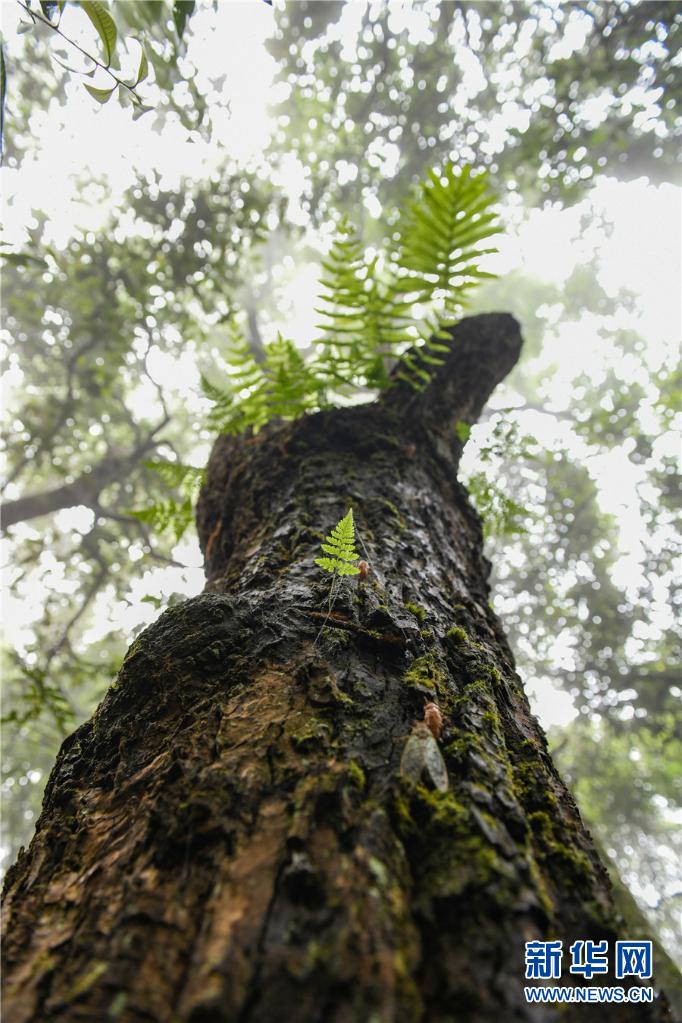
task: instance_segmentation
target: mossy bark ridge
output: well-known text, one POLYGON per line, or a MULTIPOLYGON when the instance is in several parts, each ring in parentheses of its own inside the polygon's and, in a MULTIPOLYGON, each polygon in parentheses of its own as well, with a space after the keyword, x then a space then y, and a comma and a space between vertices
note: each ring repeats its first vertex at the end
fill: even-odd
POLYGON ((208 580, 204 594, 168 610, 134 642, 112 687, 92 719, 65 741, 48 784, 35 838, 6 877, 4 1023, 275 1023, 481 1023, 520 1020, 660 1021, 669 1018, 661 999, 654 1006, 532 1007, 523 1002, 524 940, 616 939, 619 930, 608 879, 572 799, 552 764, 541 729, 531 714, 500 624, 490 609, 480 522, 456 476, 461 446, 454 423, 474 423, 489 395, 519 357, 521 340, 515 320, 493 314, 466 319, 453 331, 449 354, 426 390, 417 393, 401 382, 371 405, 322 412, 289 424, 270 424, 255 436, 217 439, 197 515, 208 580), (313 563, 323 537, 351 505, 371 573, 344 581, 323 631, 329 582, 313 563), (446 790, 415 783, 399 771, 402 753, 429 700, 443 715, 438 745, 448 772, 446 790))

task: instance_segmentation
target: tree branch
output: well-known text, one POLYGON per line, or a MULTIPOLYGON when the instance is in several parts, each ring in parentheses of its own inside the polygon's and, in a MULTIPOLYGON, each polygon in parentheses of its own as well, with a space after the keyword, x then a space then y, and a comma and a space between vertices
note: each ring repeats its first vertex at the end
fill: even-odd
MULTIPOLYGON (((417 392, 406 381, 401 381, 387 391, 382 399, 383 405, 399 411, 402 419, 418 421, 428 430, 437 434, 451 433, 455 423, 462 422, 472 425, 476 423, 487 400, 497 385, 506 377, 518 360, 523 345, 518 322, 509 314, 489 313, 464 319, 450 330, 449 353, 442 364, 433 373, 427 387, 417 392)), ((457 444, 456 437, 453 441, 453 451, 457 444)))
POLYGON ((153 431, 150 437, 131 452, 122 456, 111 455, 106 457, 88 473, 84 473, 71 483, 52 489, 4 503, 0 508, 0 517, 5 528, 24 521, 55 512, 62 509, 79 505, 93 507, 99 494, 108 484, 120 479, 138 464, 143 455, 152 450, 160 443, 155 436, 168 420, 163 420, 153 431))

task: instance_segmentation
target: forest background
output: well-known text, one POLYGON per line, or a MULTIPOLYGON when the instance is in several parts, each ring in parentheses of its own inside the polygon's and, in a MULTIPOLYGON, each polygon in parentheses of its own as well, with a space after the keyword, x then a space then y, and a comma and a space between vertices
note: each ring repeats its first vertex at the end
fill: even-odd
POLYGON ((102 6, 115 25, 115 37, 80 4, 2 4, 4 117, 3 210, 4 601, 2 794, 4 867, 30 839, 49 771, 63 737, 94 711, 132 638, 165 607, 201 590, 204 578, 191 514, 199 473, 149 467, 155 460, 202 468, 214 437, 200 375, 219 385, 229 354, 230 323, 236 309, 255 353, 281 329, 304 350, 315 342, 319 266, 341 215, 352 217, 369 246, 381 244, 412 181, 447 158, 487 169, 506 231, 487 267, 499 276, 476 292, 470 311, 509 310, 520 320, 526 343, 521 363, 495 396, 465 450, 466 481, 486 525, 495 607, 508 633, 533 706, 614 875, 630 890, 666 949, 681 962, 682 827, 677 545, 679 369, 680 192, 676 167, 681 21, 678 5, 667 3, 265 3, 116 3, 102 6), (102 67, 86 78, 93 65, 65 36, 130 84, 120 87, 102 67))

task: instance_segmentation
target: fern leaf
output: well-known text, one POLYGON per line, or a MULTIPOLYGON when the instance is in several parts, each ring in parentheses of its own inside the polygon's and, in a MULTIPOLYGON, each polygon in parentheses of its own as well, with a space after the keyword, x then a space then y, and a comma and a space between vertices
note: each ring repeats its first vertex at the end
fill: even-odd
POLYGON ((321 549, 330 557, 321 557, 314 559, 316 564, 328 572, 343 575, 354 575, 359 573, 359 569, 354 563, 359 559, 359 555, 355 548, 355 529, 352 508, 349 508, 348 512, 337 524, 321 545, 321 549))
POLYGON ((264 346, 263 362, 257 362, 241 330, 233 323, 230 328, 231 335, 226 354, 228 372, 222 386, 217 387, 205 378, 201 378, 202 390, 212 403, 207 423, 220 432, 236 434, 249 427, 256 433, 266 422, 274 418, 294 419, 324 405, 324 384, 314 366, 307 363, 293 341, 283 338, 279 333, 276 340, 264 346))
POLYGON ((165 460, 150 460, 143 462, 145 466, 159 474, 167 486, 180 489, 189 496, 201 486, 205 479, 206 473, 205 469, 176 462, 172 462, 165 460))
POLYGON ((155 503, 144 509, 134 510, 128 510, 127 514, 152 528, 155 532, 160 533, 169 530, 174 535, 175 543, 179 541, 193 521, 193 501, 188 498, 181 502, 170 499, 155 503))
POLYGON ((316 311, 323 317, 318 326, 321 332, 320 344, 326 365, 331 369, 329 385, 343 393, 344 387, 355 386, 385 387, 388 383, 390 364, 396 357, 400 348, 409 344, 412 339, 408 329, 410 322, 410 303, 395 289, 392 274, 381 270, 378 256, 367 261, 356 233, 346 219, 340 222, 337 236, 327 259, 321 262, 325 273, 320 283, 322 288, 316 311))
POLYGON ((199 490, 205 479, 205 470, 194 466, 163 460, 145 461, 144 465, 158 474, 166 485, 180 495, 180 501, 173 497, 155 502, 143 509, 128 510, 127 514, 152 528, 155 532, 162 533, 166 531, 172 532, 177 543, 194 520, 194 507, 199 490))
POLYGON ((496 214, 489 209, 495 199, 488 189, 486 175, 473 176, 468 165, 460 171, 449 161, 440 174, 430 171, 413 200, 408 203, 403 223, 399 225, 400 245, 396 260, 402 274, 399 278, 400 291, 412 292, 420 302, 433 302, 436 307, 434 326, 439 330, 459 318, 468 292, 478 280, 494 276, 480 269, 478 265, 482 256, 496 252, 496 248, 482 248, 481 243, 501 230, 496 214))
POLYGON ((449 329, 460 316, 472 288, 494 275, 480 268, 481 259, 497 250, 485 242, 500 230, 485 174, 473 175, 469 167, 458 169, 451 161, 440 171, 431 170, 406 206, 398 227, 398 251, 380 256, 366 253, 355 229, 344 217, 329 252, 321 262, 320 292, 315 308, 320 334, 312 356, 307 361, 293 342, 280 337, 265 346, 263 359, 258 363, 240 329, 231 322, 227 372, 219 387, 202 378, 203 391, 213 404, 207 422, 221 432, 237 433, 249 427, 255 432, 271 418, 293 419, 329 405, 333 399, 354 397, 361 389, 382 390, 398 379, 406 380, 417 389, 423 388, 449 348, 449 329), (426 307, 422 320, 415 322, 414 308, 417 303, 426 307))

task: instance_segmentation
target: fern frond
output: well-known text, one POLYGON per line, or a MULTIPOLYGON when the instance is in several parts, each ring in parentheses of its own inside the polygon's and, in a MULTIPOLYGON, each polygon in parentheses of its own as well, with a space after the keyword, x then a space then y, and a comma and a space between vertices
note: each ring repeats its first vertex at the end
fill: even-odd
POLYGON ((328 572, 340 575, 352 575, 359 574, 359 569, 354 563, 359 559, 359 555, 355 548, 355 530, 352 507, 337 524, 321 545, 321 549, 330 557, 321 557, 314 559, 316 564, 328 572))
POLYGON ((388 382, 389 361, 414 338, 409 330, 411 302, 395 289, 392 275, 381 270, 379 256, 367 261, 356 232, 345 218, 339 224, 338 233, 327 259, 321 262, 325 273, 320 282, 322 289, 315 311, 323 317, 317 328, 322 332, 319 342, 328 372, 330 387, 342 391, 349 386, 385 387, 388 382))
POLYGON ((127 514, 150 527, 156 532, 161 533, 168 530, 174 535, 175 543, 179 541, 194 520, 193 502, 189 497, 180 502, 170 499, 155 503, 144 509, 134 510, 128 510, 127 514))
POLYGON ((201 468, 176 462, 172 462, 165 460, 149 460, 144 462, 144 466, 158 473, 168 487, 183 489, 189 496, 201 486, 205 479, 206 470, 201 468))
POLYGON ((495 276, 479 268, 480 257, 498 251, 493 247, 482 248, 480 243, 502 230, 496 215, 490 208, 495 200, 488 188, 486 174, 472 175, 469 165, 459 170, 450 160, 439 174, 432 169, 418 188, 416 195, 407 205, 403 221, 399 226, 400 242, 396 262, 400 273, 398 286, 400 290, 413 295, 416 301, 435 305, 435 316, 427 325, 429 331, 437 334, 460 317, 468 292, 481 280, 495 276))
POLYGON ((265 345, 262 362, 257 362, 247 341, 240 329, 233 324, 231 328, 231 338, 227 351, 228 373, 222 387, 218 387, 202 376, 201 384, 203 392, 213 404, 208 416, 208 424, 220 432, 237 434, 249 426, 256 432, 272 418, 294 419, 324 404, 324 385, 314 365, 307 363, 294 342, 278 334, 277 340, 265 345))
POLYGON ((232 322, 227 374, 219 387, 203 378, 202 388, 213 404, 208 422, 221 432, 238 433, 248 427, 256 431, 273 417, 292 419, 327 406, 332 399, 351 397, 361 389, 380 390, 402 378, 418 389, 423 388, 449 348, 449 329, 459 318, 470 291, 482 280, 494 276, 480 268, 481 258, 497 250, 482 244, 500 230, 485 175, 473 175, 467 166, 459 170, 449 161, 441 172, 431 170, 408 205, 398 226, 399 242, 396 253, 368 256, 357 233, 347 219, 342 219, 328 255, 323 260, 317 307, 319 336, 313 356, 306 361, 294 343, 281 337, 265 347, 263 360, 258 363, 240 329, 232 322), (426 318, 415 323, 414 305, 426 306, 426 318))
POLYGON ((168 530, 174 534, 175 542, 179 541, 193 521, 195 504, 199 489, 205 480, 206 470, 194 466, 163 460, 144 461, 144 465, 158 474, 166 485, 179 493, 180 501, 173 497, 153 503, 144 509, 128 510, 127 514, 149 526, 156 532, 161 533, 168 530))
POLYGON ((323 402, 322 392, 324 385, 319 378, 315 365, 307 362, 293 341, 284 338, 279 333, 275 341, 265 346, 265 368, 266 382, 263 396, 269 418, 276 417, 287 419, 295 418, 319 407, 323 402))
POLYGON ((259 429, 269 418, 264 392, 266 381, 264 367, 256 361, 248 341, 239 326, 232 319, 228 324, 229 337, 225 357, 228 367, 222 386, 218 387, 202 375, 201 380, 202 391, 213 404, 208 416, 208 425, 219 432, 236 434, 250 426, 259 429))

